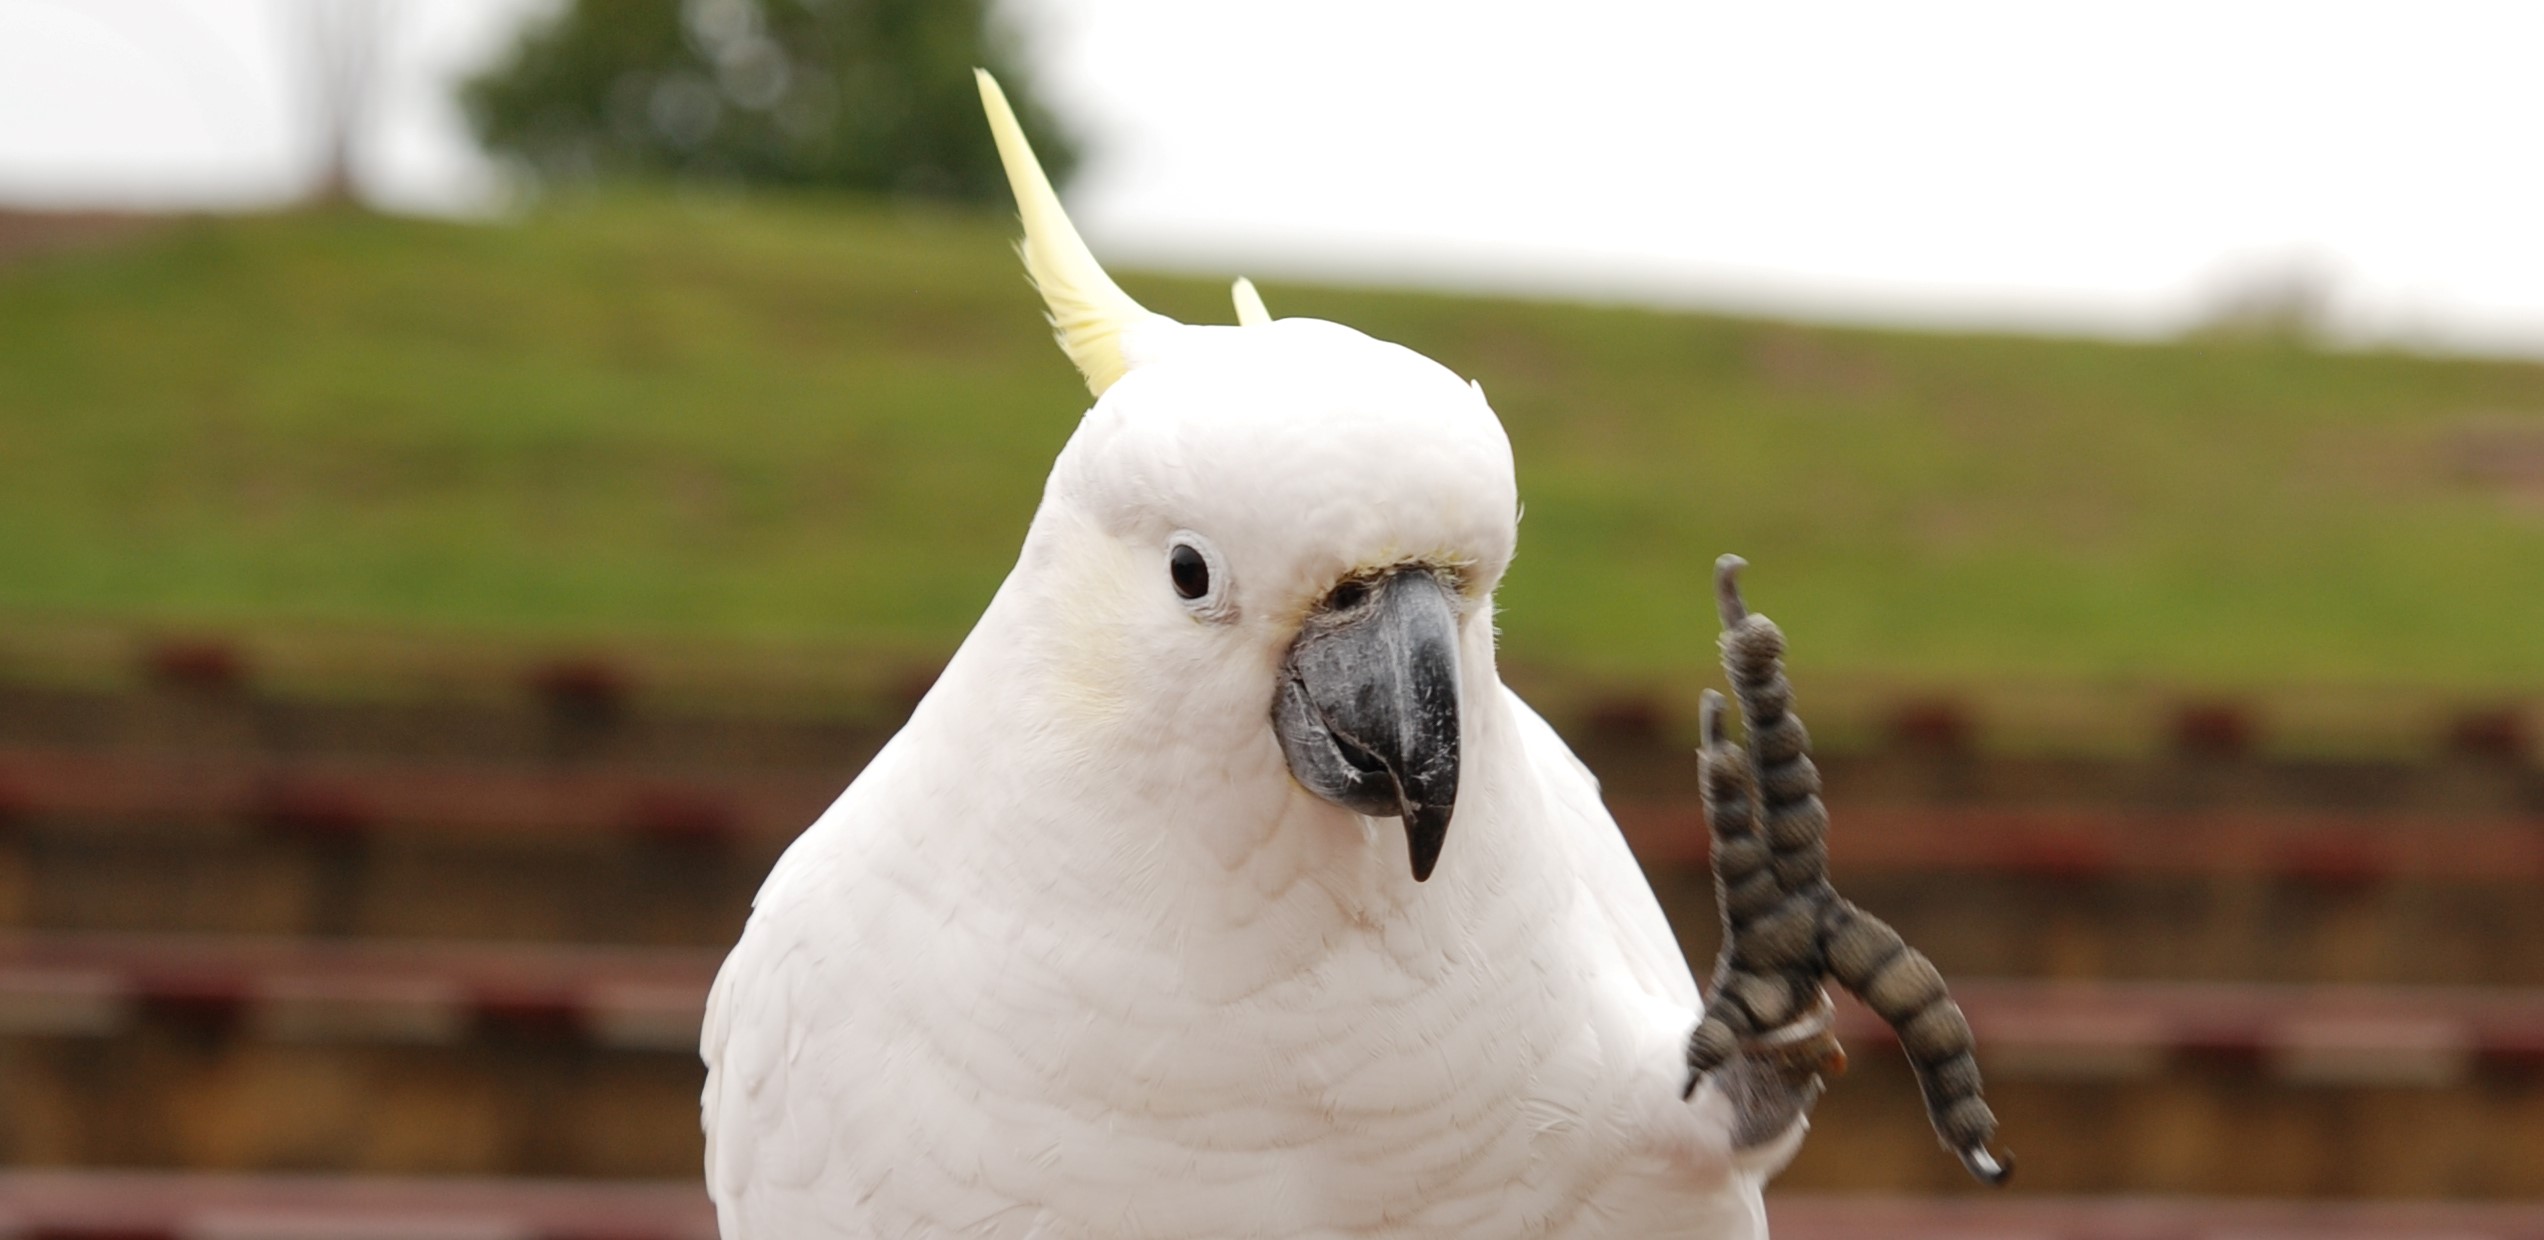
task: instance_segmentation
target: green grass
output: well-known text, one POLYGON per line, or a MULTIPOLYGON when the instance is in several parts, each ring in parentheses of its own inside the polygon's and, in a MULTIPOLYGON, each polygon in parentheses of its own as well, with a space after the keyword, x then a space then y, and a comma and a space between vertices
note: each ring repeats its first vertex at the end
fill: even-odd
MULTIPOLYGON (((905 651, 949 648, 1004 574, 1051 459, 1086 401, 1016 270, 1003 221, 807 202, 715 207, 632 200, 550 211, 516 226, 469 226, 340 215, 191 222, 124 246, 0 268, 0 622, 195 625, 273 632, 345 626, 508 640, 642 639, 905 651)), ((1811 327, 1709 316, 1283 286, 1265 288, 1275 313, 1331 317, 1417 348, 1482 382, 1511 429, 1527 508, 1519 559, 1502 597, 1509 657, 1604 678, 1688 670, 1711 661, 1707 565, 1723 549, 1751 556, 1754 592, 1826 673, 1928 683, 2145 680, 2218 688, 2392 682, 2523 694, 2544 683, 2544 484, 2467 447, 2489 434, 2544 459, 2544 367, 2221 343, 2154 346, 1811 327)), ((1155 309, 1224 321, 1221 283, 1127 278, 1155 309)))

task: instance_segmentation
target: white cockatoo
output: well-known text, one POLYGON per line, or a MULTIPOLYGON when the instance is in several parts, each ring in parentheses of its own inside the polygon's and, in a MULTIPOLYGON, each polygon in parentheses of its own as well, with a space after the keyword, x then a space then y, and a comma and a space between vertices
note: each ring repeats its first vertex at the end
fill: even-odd
MULTIPOLYGON (((1817 1079, 1805 1071, 1714 1072, 1684 1096, 1701 995, 1658 903, 1578 759, 1496 675, 1493 594, 1514 554, 1518 507, 1511 447, 1480 388, 1416 353, 1325 321, 1271 318, 1241 281, 1236 326, 1186 326, 1142 309, 1107 278, 1069 223, 996 85, 981 88, 1022 213, 1024 259, 1064 347, 1098 398, 1055 463, 1015 568, 905 727, 777 863, 712 991, 703 1036, 707 1180, 727 1239, 1345 1237, 1750 1237, 1764 1234, 1761 1186, 1795 1150, 1817 1079)), ((1774 1034, 1772 1015, 1745 1027, 1735 1070, 1774 1034)))

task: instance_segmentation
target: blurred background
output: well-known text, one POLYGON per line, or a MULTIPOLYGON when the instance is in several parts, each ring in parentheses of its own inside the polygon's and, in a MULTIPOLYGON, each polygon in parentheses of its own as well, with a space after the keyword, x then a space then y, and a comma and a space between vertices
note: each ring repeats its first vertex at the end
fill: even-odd
POLYGON ((1699 963, 1716 940, 1690 746, 1695 695, 1713 680, 1712 557, 1747 554, 1753 600, 1785 625, 1831 789, 1837 877, 1957 979, 2020 1173, 2008 1193, 1980 1194, 1933 1141, 1895 1048, 1850 1008, 1854 1062, 1769 1204, 1779 1237, 2544 1237, 2544 169, 2544 12, 2522 5, 1293 4, 1262 10, 1125 0, 0 0, 0 1236, 711 1236, 698 1181, 695 1032, 706 984, 773 857, 886 739, 1007 571, 1049 463, 1086 402, 1011 254, 1012 218, 967 69, 998 70, 1097 250, 1150 307, 1228 322, 1227 277, 1253 276, 1277 314, 1339 319, 1480 379, 1512 432, 1528 519, 1502 602, 1505 670, 1584 753, 1699 963))

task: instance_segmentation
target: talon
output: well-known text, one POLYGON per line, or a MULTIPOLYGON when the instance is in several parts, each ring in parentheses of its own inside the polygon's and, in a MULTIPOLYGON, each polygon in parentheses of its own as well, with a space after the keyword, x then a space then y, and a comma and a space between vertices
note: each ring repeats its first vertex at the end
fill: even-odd
POLYGON ((1758 1035, 1737 1040, 1737 1054, 1720 1070, 1719 1086, 1731 1101, 1735 1115, 1735 1144, 1747 1149, 1788 1130, 1799 1117, 1806 1115, 1823 1091, 1832 1064, 1842 1071, 1845 1057, 1834 1036, 1834 1006, 1825 990, 1813 990, 1814 1003, 1788 1021, 1758 1035))
POLYGON ((1745 559, 1735 554, 1724 554, 1717 559, 1715 567, 1715 583, 1721 622, 1725 628, 1737 627, 1749 614, 1739 591, 1737 573, 1748 564, 1745 559))
POLYGON ((1816 1071, 1832 1058, 1843 1064, 1845 1056, 1835 1036, 1835 1004, 1824 988, 1815 991, 1815 1001, 1810 1008, 1757 1038, 1744 1041, 1742 1049, 1750 1054, 1771 1060, 1781 1067, 1797 1071, 1816 1071))
POLYGON ((1974 1178, 1991 1187, 2001 1187, 2009 1181, 2014 1169, 2013 1161, 2010 1155, 2000 1159, 1982 1145, 1976 1145, 1957 1151, 1967 1170, 1974 1178))

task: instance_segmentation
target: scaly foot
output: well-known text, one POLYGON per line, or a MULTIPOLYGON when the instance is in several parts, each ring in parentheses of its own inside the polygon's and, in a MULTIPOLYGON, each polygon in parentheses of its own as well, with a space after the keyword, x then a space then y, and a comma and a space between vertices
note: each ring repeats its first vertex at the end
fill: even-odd
POLYGON ((1722 695, 1708 690, 1702 707, 1703 787, 1724 936, 1704 1010, 1689 1040, 1687 1094, 1712 1073, 1741 1116, 1735 1138, 1745 1147, 1778 1135, 1819 1096, 1825 1077, 1843 1069, 1845 1060, 1829 1031, 1831 1009, 1821 981, 1833 978, 1895 1029, 1915 1071, 1937 1136, 1982 1183, 2002 1184, 2012 1167, 1987 1149, 1997 1124, 1984 1099, 1969 1026, 1934 965, 1885 924, 1838 895, 1827 876, 1826 813, 1807 732, 1791 709, 1792 693, 1783 671, 1784 637, 1772 622, 1747 610, 1735 578, 1745 561, 1726 555, 1715 566, 1724 662, 1749 732, 1745 748, 1729 741, 1722 695))

